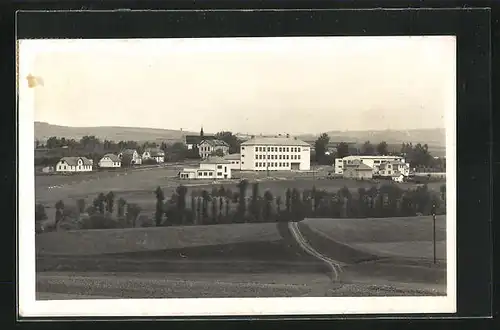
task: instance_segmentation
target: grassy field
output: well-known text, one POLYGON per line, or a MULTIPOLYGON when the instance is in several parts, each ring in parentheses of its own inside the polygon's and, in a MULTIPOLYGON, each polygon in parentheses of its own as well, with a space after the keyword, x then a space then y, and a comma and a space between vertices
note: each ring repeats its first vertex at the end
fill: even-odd
POLYGON ((422 283, 434 288, 440 292, 446 292, 446 216, 438 216, 436 220, 436 264, 433 263, 433 230, 431 217, 396 218, 384 219, 308 219, 301 222, 300 227, 303 233, 318 250, 325 252, 331 257, 344 263, 342 278, 348 282, 353 279, 357 282, 373 283, 374 279, 383 279, 390 282, 401 283, 422 283))
POLYGON ((216 245, 252 242, 268 242, 282 239, 275 223, 264 223, 262 224, 239 224, 208 226, 141 228, 137 228, 114 230, 88 230, 44 233, 36 236, 36 246, 38 254, 64 255, 97 255, 101 254, 152 251, 216 245))
POLYGON ((345 252, 343 270, 340 282, 332 282, 328 275, 329 269, 319 260, 309 255, 298 246, 286 228, 286 224, 242 224, 183 227, 80 231, 45 233, 37 236, 37 289, 40 299, 78 295, 118 298, 171 297, 256 297, 326 296, 428 295, 445 294, 445 282, 442 267, 416 262, 397 263, 371 250, 372 258, 363 262, 353 257, 352 251, 358 251, 357 256, 369 253, 352 244, 363 242, 378 243, 400 241, 410 242, 428 239, 427 223, 425 219, 407 219, 347 219, 340 220, 326 219, 307 219, 300 224, 307 239, 315 239, 304 230, 304 225, 329 235, 329 241, 334 247, 337 239, 352 250, 335 250, 345 252), (388 231, 391 221, 392 229, 388 231))

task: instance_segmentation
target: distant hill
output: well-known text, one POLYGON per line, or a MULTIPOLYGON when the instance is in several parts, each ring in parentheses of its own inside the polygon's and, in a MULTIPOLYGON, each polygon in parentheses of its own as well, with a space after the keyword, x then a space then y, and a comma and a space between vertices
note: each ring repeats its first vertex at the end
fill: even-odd
POLYGON ((200 134, 191 132, 176 130, 145 128, 123 127, 109 127, 105 126, 101 127, 73 127, 54 125, 42 122, 35 122, 34 131, 35 138, 43 142, 52 136, 71 138, 78 140, 87 135, 96 137, 103 140, 106 139, 117 142, 131 140, 141 142, 152 141, 182 141, 185 134, 200 134))
MULTIPOLYGON (((42 122, 35 122, 35 138, 43 142, 52 136, 79 139, 86 135, 93 135, 101 139, 108 139, 116 142, 130 140, 141 142, 149 141, 168 142, 183 141, 184 135, 199 134, 199 132, 193 132, 165 129, 122 127, 71 127, 55 125, 42 122)), ((396 130, 366 131, 333 131, 327 132, 332 142, 353 142, 361 144, 368 140, 375 144, 385 140, 390 147, 399 148, 402 143, 405 142, 428 144, 432 154, 437 155, 444 155, 445 149, 445 129, 432 129, 396 130)), ((318 135, 310 134, 304 134, 297 137, 305 141, 315 141, 318 135)))
MULTIPOLYGON (((368 140, 372 143, 378 143, 384 141, 390 144, 400 144, 406 142, 418 143, 431 145, 437 147, 445 147, 445 129, 438 128, 434 129, 424 129, 402 130, 391 130, 369 131, 334 131, 326 132, 329 136, 331 142, 339 142, 343 141, 348 142, 363 143, 368 140)), ((308 140, 315 140, 318 135, 302 135, 301 138, 308 140)))

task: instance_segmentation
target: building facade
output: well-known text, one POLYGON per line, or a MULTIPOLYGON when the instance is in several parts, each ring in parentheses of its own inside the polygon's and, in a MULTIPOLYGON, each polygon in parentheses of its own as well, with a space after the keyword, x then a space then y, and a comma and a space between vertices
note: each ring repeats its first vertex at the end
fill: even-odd
POLYGON ((121 167, 121 160, 117 155, 113 154, 106 154, 99 160, 98 165, 101 168, 117 168, 121 167))
POLYGON ((85 157, 63 157, 56 165, 56 172, 88 172, 92 171, 92 162, 85 157))
POLYGON ((124 166, 134 165, 138 165, 142 164, 142 159, 141 157, 135 149, 126 149, 119 153, 118 156, 124 166))
POLYGON ((149 148, 144 151, 142 156, 142 160, 150 159, 154 159, 157 163, 164 163, 165 159, 165 154, 163 150, 156 148, 149 148))
POLYGON ((310 170, 310 150, 311 146, 307 143, 296 138, 282 137, 258 137, 249 140, 241 144, 240 150, 241 160, 241 170, 260 171, 305 171, 310 170))
POLYGON ((401 170, 409 175, 410 169, 409 164, 405 162, 404 157, 396 156, 371 156, 355 155, 347 156, 343 158, 337 158, 334 165, 336 174, 343 174, 345 166, 351 164, 355 162, 360 162, 370 167, 373 171, 373 175, 379 175, 380 165, 393 162, 397 162, 401 164, 401 170))
POLYGON ((343 173, 343 177, 345 178, 358 179, 362 180, 367 179, 372 179, 373 177, 373 171, 371 167, 361 162, 357 161, 354 162, 346 165, 345 165, 343 173))
POLYGON ((404 163, 400 161, 390 161, 392 162, 387 162, 380 165, 378 171, 377 175, 380 176, 385 177, 389 177, 402 175, 406 177, 410 175, 410 169, 407 163, 404 163))
POLYGON ((224 157, 224 158, 230 162, 230 166, 232 170, 241 170, 241 154, 229 154, 224 157))
POLYGON ((179 178, 184 179, 198 179, 207 180, 230 179, 232 178, 231 171, 230 162, 224 158, 218 157, 210 157, 207 159, 202 161, 197 169, 189 168, 183 169, 179 174, 179 178))
POLYGON ((202 159, 209 158, 207 157, 213 156, 213 153, 220 151, 220 156, 222 157, 229 154, 229 144, 228 144, 224 141, 216 139, 212 139, 214 140, 202 140, 198 146, 199 154, 202 159))

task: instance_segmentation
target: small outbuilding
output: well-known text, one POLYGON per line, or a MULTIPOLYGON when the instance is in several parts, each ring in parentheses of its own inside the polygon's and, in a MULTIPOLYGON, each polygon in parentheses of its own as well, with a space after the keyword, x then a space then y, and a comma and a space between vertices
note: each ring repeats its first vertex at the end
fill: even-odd
POLYGON ((352 163, 344 165, 344 169, 343 174, 344 178, 359 179, 372 179, 373 177, 373 168, 359 161, 353 161, 352 163))

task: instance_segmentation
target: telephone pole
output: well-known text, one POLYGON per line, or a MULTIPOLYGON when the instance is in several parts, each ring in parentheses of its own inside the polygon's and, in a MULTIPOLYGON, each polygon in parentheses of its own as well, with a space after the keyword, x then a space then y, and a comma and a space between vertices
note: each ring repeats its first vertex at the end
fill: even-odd
POLYGON ((433 227, 433 261, 435 265, 437 260, 436 255, 436 207, 433 203, 432 209, 433 227))

